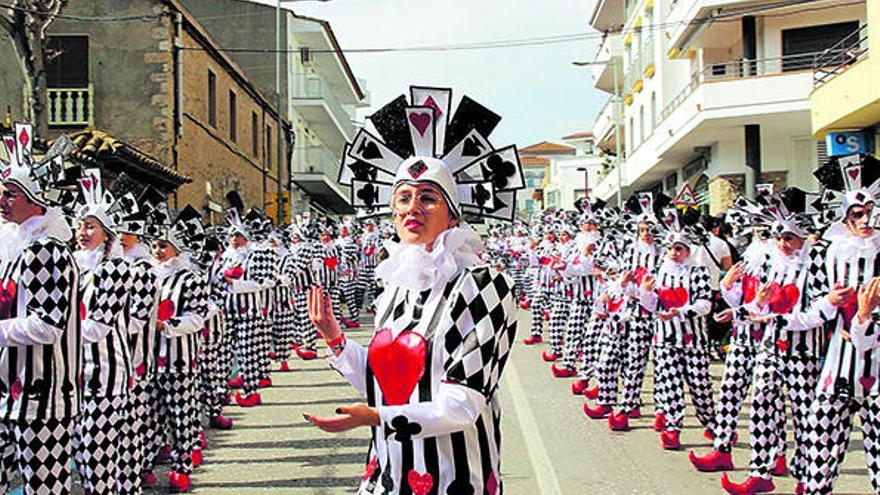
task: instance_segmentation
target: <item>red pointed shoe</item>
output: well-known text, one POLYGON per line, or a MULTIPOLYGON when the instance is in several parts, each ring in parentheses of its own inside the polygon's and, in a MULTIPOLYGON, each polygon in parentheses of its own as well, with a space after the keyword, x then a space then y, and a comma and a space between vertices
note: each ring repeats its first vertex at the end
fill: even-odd
POLYGON ((613 414, 613 413, 609 415, 609 427, 611 431, 629 431, 629 418, 625 413, 621 412, 622 413, 613 414))
POLYGON ((296 353, 301 359, 306 360, 313 360, 317 358, 317 353, 311 350, 297 349, 296 353))
POLYGON ((667 421, 665 415, 662 413, 657 413, 655 416, 655 421, 653 425, 653 429, 658 432, 661 432, 665 430, 667 421))
POLYGON ((680 432, 676 430, 664 430, 661 434, 661 445, 664 450, 678 450, 681 448, 680 437, 680 432))
POLYGON ((279 367, 278 371, 282 372, 286 372, 291 371, 291 370, 289 366, 288 361, 282 361, 279 367))
POLYGON ((731 453, 724 453, 717 450, 713 450, 704 456, 697 456, 695 452, 689 451, 689 458, 694 467, 699 471, 704 472, 713 472, 734 470, 734 467, 731 453))
POLYGON ((612 411, 612 408, 605 406, 601 406, 591 407, 589 404, 585 403, 583 407, 584 412, 586 416, 592 419, 603 419, 609 415, 612 411))
POLYGON ((249 407, 253 407, 262 404, 261 397, 259 393, 253 393, 246 396, 242 396, 238 391, 235 395, 235 401, 239 406, 248 408, 249 407))
POLYGON ((599 393, 599 389, 598 385, 591 388, 586 389, 583 391, 583 395, 588 399, 594 400, 598 398, 599 393))
POLYGON ((707 428, 705 428, 703 432, 703 435, 705 439, 712 441, 714 441, 715 437, 714 433, 711 429, 707 428))
POLYGON ((795 494, 796 495, 805 495, 806 493, 806 487, 804 482, 800 482, 796 485, 795 494))
POLYGON ((582 395, 588 384, 587 380, 579 379, 572 383, 571 390, 573 395, 582 395))
POLYGON ((361 325, 359 322, 355 321, 347 321, 345 324, 346 327, 355 329, 361 327, 361 325))
POLYGON ((549 353, 545 351, 545 352, 542 353, 542 357, 545 362, 552 362, 556 361, 559 357, 557 354, 553 353, 549 353))
POLYGON ((758 477, 748 477, 745 482, 738 484, 733 482, 728 478, 727 473, 722 473, 721 483, 723 488, 731 495, 753 495, 759 493, 764 493, 773 491, 775 487, 772 480, 768 480, 758 477))
POLYGON ((218 415, 210 418, 209 422, 210 426, 214 429, 223 430, 228 430, 232 429, 234 423, 232 419, 226 418, 222 415, 218 415))
POLYGON ((267 388, 272 387, 273 383, 270 377, 268 377, 261 379, 258 383, 258 387, 261 388, 267 388))
POLYGON ((561 367, 557 367, 556 364, 551 365, 551 370, 554 377, 559 378, 567 378, 575 376, 577 373, 575 370, 567 368, 561 367))
POLYGON ((183 493, 188 492, 191 488, 191 482, 188 475, 171 471, 168 476, 168 482, 170 491, 174 493, 183 493))
POLYGON ((631 419, 637 419, 641 418, 641 415, 640 408, 636 407, 628 412, 628 417, 631 419))
POLYGON ((774 467, 771 472, 775 476, 784 476, 788 473, 788 469, 785 455, 781 455, 777 457, 774 467))
POLYGON ((276 356, 276 353, 274 351, 270 351, 268 354, 268 358, 272 360, 274 360, 276 356))
POLYGON ((200 466, 203 462, 203 454, 201 450, 193 450, 191 455, 192 457, 192 464, 193 468, 196 468, 200 466))
POLYGON ((525 309, 529 309, 531 306, 531 302, 527 300, 523 300, 525 301, 520 302, 520 308, 525 309))
POLYGON ((525 345, 535 345, 543 342, 542 336, 538 335, 533 335, 528 338, 524 339, 523 341, 525 345))
POLYGON ((228 386, 231 388, 242 388, 243 386, 243 377, 244 376, 240 375, 235 378, 231 380, 228 381, 228 386))

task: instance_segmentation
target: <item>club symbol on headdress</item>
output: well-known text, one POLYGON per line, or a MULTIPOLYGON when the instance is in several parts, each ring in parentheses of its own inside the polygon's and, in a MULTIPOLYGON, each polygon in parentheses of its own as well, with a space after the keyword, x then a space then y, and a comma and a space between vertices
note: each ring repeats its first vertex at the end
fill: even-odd
POLYGON ((349 167, 355 179, 361 181, 375 181, 378 173, 377 169, 366 163, 358 161, 349 165, 349 167))
POLYGON ((508 178, 514 176, 516 171, 516 167, 511 161, 505 160, 499 155, 494 155, 489 157, 481 167, 484 178, 491 180, 497 190, 505 189, 508 184, 508 178))
POLYGON ((472 196, 476 204, 480 206, 480 208, 484 208, 487 201, 491 199, 491 194, 482 184, 478 183, 472 189, 472 196))
POLYGON ((378 202, 379 198, 379 192, 377 187, 371 184, 366 184, 356 193, 357 197, 361 199, 367 207, 372 207, 378 202))

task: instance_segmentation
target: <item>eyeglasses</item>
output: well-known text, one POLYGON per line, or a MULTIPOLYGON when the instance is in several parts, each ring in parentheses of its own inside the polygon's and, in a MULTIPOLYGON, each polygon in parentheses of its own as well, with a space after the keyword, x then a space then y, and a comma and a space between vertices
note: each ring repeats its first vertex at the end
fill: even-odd
POLYGON ((419 191, 414 194, 410 192, 400 192, 393 195, 391 203, 392 211, 399 214, 405 212, 410 209, 414 201, 417 201, 419 210, 426 213, 436 210, 443 203, 443 199, 440 194, 430 191, 419 191))
POLYGON ((847 213, 847 219, 851 221, 858 221, 870 215, 871 211, 871 206, 866 206, 859 209, 854 208, 850 209, 847 213))

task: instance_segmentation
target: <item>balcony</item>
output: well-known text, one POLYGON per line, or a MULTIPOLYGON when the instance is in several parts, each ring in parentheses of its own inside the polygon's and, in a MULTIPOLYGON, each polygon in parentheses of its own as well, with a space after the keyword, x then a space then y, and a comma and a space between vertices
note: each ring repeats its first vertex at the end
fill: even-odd
POLYGON ((643 30, 642 45, 640 49, 640 69, 642 77, 652 78, 655 72, 655 60, 656 56, 655 51, 655 41, 656 33, 649 30, 643 30))
MULTIPOLYGON (((595 137, 597 146, 603 150, 610 153, 614 153, 616 149, 615 117, 614 113, 615 109, 614 98, 612 95, 607 101, 595 120, 592 132, 595 137)), ((622 117, 620 119, 620 135, 624 136, 624 125, 622 117)))
POLYGON ((643 82, 641 54, 637 51, 633 50, 630 62, 624 76, 624 82, 623 93, 639 93, 643 88, 643 82))
MULTIPOLYGON (((79 127, 94 127, 94 98, 93 87, 90 83, 86 88, 49 88, 47 96, 47 106, 49 123, 50 127, 74 128, 79 127)), ((23 96, 25 115, 30 113, 30 101, 26 87, 23 96)))
POLYGON ((819 88, 828 82, 851 66, 867 57, 869 53, 868 36, 868 25, 866 24, 830 48, 816 56, 813 64, 814 78, 814 88, 819 88))
POLYGON ((348 191, 336 184, 340 168, 340 160, 329 149, 322 146, 312 146, 294 150, 294 169, 291 179, 297 186, 305 191, 312 199, 323 207, 337 213, 347 213, 351 211, 349 200, 348 191))
POLYGON ((669 8, 664 23, 672 27, 669 31, 668 46, 670 50, 681 50, 696 36, 700 33, 704 26, 712 22, 704 20, 712 17, 715 12, 726 10, 745 4, 754 4, 754 0, 676 0, 668 4, 669 8))
POLYGON ((342 106, 325 79, 321 75, 305 74, 296 74, 293 80, 294 86, 291 98, 291 104, 304 119, 309 122, 310 126, 331 149, 341 149, 346 142, 353 138, 355 129, 351 121, 352 117, 342 106))
POLYGON ((614 76, 615 64, 620 64, 622 55, 622 38, 620 34, 606 34, 599 49, 596 56, 596 60, 603 62, 608 61, 612 62, 594 65, 592 69, 595 88, 608 93, 614 93, 614 76))
POLYGON ((599 31, 606 32, 618 29, 622 26, 625 20, 623 16, 624 12, 624 0, 597 0, 589 22, 590 26, 599 31))

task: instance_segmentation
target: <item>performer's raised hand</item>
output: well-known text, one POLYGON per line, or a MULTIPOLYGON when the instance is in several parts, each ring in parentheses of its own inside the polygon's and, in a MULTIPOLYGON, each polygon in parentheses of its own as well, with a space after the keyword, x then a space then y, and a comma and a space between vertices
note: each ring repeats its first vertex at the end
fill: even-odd
POLYGON ((337 339, 342 335, 342 331, 336 318, 333 309, 333 304, 329 293, 321 286, 314 286, 309 289, 307 296, 307 308, 310 319, 317 328, 324 340, 329 342, 337 339))
POLYGON ((357 403, 350 406, 337 408, 336 412, 338 416, 327 418, 322 418, 314 416, 310 414, 304 414, 305 419, 322 430, 328 432, 342 432, 350 430, 357 427, 366 426, 378 426, 380 423, 380 417, 377 410, 364 403, 357 403))

